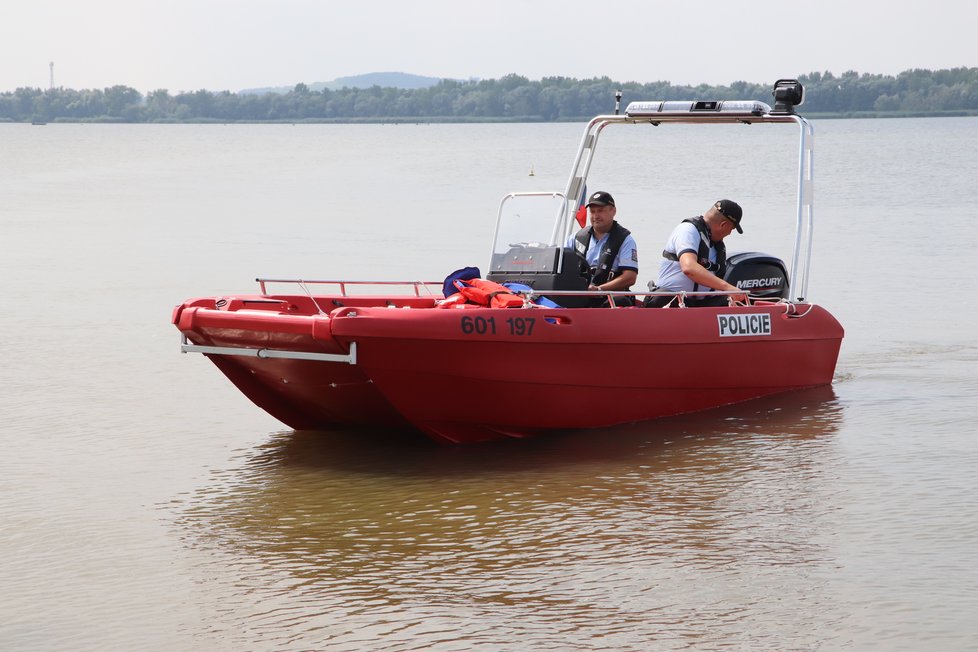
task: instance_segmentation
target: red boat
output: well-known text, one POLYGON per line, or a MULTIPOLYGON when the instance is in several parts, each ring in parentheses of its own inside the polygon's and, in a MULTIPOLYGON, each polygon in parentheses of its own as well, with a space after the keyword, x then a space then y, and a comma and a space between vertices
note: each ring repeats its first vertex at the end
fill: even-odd
POLYGON ((204 353, 252 402, 295 429, 353 426, 414 428, 439 441, 463 443, 505 437, 525 437, 552 430, 601 427, 707 409, 786 391, 831 384, 844 329, 825 309, 806 300, 813 211, 811 200, 813 131, 809 122, 794 112, 804 93, 795 80, 780 80, 774 89, 775 107, 756 101, 631 103, 622 114, 598 116, 588 123, 565 192, 509 194, 501 202, 487 280, 506 284, 523 299, 506 308, 446 304, 442 283, 327 281, 259 279, 259 294, 191 299, 174 309, 173 322, 183 335, 182 351, 204 353), (684 292, 674 308, 643 308, 641 299, 654 293, 606 293, 607 305, 595 308, 573 251, 562 246, 576 227, 575 217, 600 132, 610 125, 659 125, 673 123, 795 124, 800 134, 796 235, 790 273, 780 259, 756 252, 732 255, 725 279, 751 293, 748 305, 686 309, 684 292), (582 351, 600 345, 602 356, 600 392, 582 364, 582 351), (271 294, 269 284, 298 285, 299 293, 271 294), (618 307, 616 298, 636 295, 638 306, 618 307))

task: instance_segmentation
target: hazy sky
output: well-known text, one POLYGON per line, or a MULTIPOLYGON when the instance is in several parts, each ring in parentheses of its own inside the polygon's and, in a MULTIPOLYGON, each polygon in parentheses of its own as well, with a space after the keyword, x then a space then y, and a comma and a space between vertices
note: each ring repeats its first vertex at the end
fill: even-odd
POLYGON ((96 89, 122 83, 140 90, 225 90, 310 83, 370 72, 399 71, 435 77, 496 78, 513 72, 534 79, 557 75, 579 78, 606 76, 622 81, 723 84, 738 80, 765 82, 815 71, 895 74, 910 68, 978 67, 978 0, 816 0, 804 3, 745 2, 710 0, 586 2, 579 0, 376 0, 372 1, 297 0, 4 0, 0 15, 0 91, 25 86, 48 87, 50 62, 54 62, 55 86, 96 89))

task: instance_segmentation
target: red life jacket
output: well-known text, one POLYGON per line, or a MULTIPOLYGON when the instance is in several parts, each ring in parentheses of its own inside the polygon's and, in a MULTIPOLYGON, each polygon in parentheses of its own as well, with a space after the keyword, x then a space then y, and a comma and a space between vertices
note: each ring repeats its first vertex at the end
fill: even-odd
POLYGON ((469 302, 482 306, 497 308, 519 308, 524 306, 523 298, 502 285, 494 282, 482 279, 470 279, 468 280, 454 280, 454 285, 469 302))

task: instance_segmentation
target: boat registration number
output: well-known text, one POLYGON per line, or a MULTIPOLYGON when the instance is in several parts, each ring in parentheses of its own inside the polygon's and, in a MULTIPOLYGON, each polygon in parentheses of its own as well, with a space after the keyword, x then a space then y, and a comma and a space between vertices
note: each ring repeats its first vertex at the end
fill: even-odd
POLYGON ((497 332, 497 321, 495 317, 481 317, 463 316, 460 321, 461 332, 466 335, 495 335, 499 333, 517 337, 532 336, 535 324, 536 318, 511 317, 499 320, 497 332))
POLYGON ((749 336, 770 336, 772 326, 771 315, 767 313, 755 314, 717 315, 719 336, 724 337, 749 336))

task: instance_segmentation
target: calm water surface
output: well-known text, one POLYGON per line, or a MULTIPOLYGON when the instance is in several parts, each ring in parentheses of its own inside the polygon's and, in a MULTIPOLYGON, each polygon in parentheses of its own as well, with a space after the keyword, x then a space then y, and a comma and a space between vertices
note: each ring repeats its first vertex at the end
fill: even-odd
MULTIPOLYGON (((978 597, 978 347, 974 342, 978 302, 967 294, 968 243, 978 240, 978 118, 817 123, 817 227, 810 296, 834 312, 847 330, 834 386, 715 411, 611 429, 470 447, 439 447, 404 433, 294 432, 251 405, 202 356, 182 356, 168 313, 186 297, 254 290, 255 276, 439 280, 458 266, 486 264, 497 202, 509 190, 562 190, 583 125, 0 125, 0 272, 5 283, 0 319, 0 519, 0 649, 332 650, 501 649, 976 650, 978 597)), ((605 133, 590 185, 616 194, 620 220, 638 236, 644 284, 672 225, 726 195, 742 201, 746 234, 732 237, 729 248, 789 255, 796 141, 789 127, 614 129, 605 133)), ((601 370, 582 367, 600 389, 601 370)))

